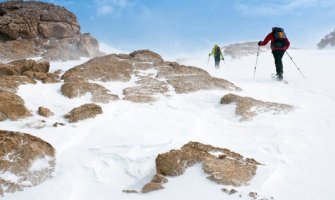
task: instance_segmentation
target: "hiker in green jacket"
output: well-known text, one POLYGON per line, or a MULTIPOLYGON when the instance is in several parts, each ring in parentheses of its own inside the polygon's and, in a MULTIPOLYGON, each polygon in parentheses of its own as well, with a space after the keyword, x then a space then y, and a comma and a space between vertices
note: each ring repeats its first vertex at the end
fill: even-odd
POLYGON ((223 61, 224 59, 222 52, 220 48, 217 44, 215 44, 210 54, 209 53, 209 58, 212 54, 214 57, 215 63, 215 67, 218 68, 219 68, 220 64, 221 57, 223 61))

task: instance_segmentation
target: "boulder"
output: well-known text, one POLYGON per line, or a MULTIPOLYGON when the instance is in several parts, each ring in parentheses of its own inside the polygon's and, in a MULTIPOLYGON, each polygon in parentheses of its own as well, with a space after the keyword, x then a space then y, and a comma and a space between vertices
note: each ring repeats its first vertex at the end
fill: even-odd
POLYGON ((52 4, 35 1, 7 1, 0 4, 0 59, 9 60, 24 59, 24 58, 40 56, 47 60, 61 60, 78 59, 82 56, 90 57, 91 56, 102 55, 99 51, 99 45, 96 39, 88 34, 80 34, 80 26, 74 14, 63 7, 52 4))
POLYGON ((235 114, 240 117, 240 121, 248 121, 252 119, 254 117, 258 115, 258 113, 271 112, 275 114, 286 113, 293 110, 294 108, 293 106, 286 104, 282 104, 271 102, 266 102, 254 99, 250 97, 243 97, 233 94, 228 94, 221 98, 221 104, 227 104, 236 103, 236 107, 235 114))
POLYGON ((48 143, 38 138, 28 134, 23 133, 0 130, 0 172, 1 170, 0 179, 0 196, 2 196, 6 193, 11 193, 21 191, 26 187, 33 187, 52 177, 52 174, 55 170, 55 149, 48 143))
POLYGON ((156 177, 169 176, 180 176, 190 167, 198 163, 201 164, 204 171, 208 176, 207 178, 219 184, 238 186, 246 185, 256 173, 257 166, 259 163, 253 159, 246 159, 241 155, 224 148, 215 147, 195 142, 190 142, 185 145, 179 150, 172 150, 166 153, 159 154, 156 159, 156 169, 157 175, 153 178, 149 184, 145 185, 142 191, 153 191, 147 188, 161 189, 162 188, 161 184, 165 183, 165 179, 156 177), (157 182, 153 180, 158 180, 157 182))
POLYGON ((128 60, 123 60, 112 54, 106 56, 94 58, 83 64, 75 67, 67 71, 63 74, 61 78, 66 82, 77 80, 87 81, 92 80, 97 80, 105 82, 108 81, 128 81, 131 79, 132 67, 131 62, 127 61, 128 60))
MULTIPOLYGON (((76 83, 93 81, 96 83, 99 81, 103 82, 110 81, 114 81, 129 82, 130 84, 123 88, 123 99, 137 103, 150 103, 156 101, 161 96, 170 96, 172 91, 180 94, 194 92, 202 90, 221 89, 236 91, 242 90, 229 81, 210 76, 206 71, 196 67, 180 65, 174 62, 166 62, 156 53, 146 50, 140 50, 127 54, 113 54, 92 59, 85 63, 75 67, 65 72, 61 78, 66 82, 72 82, 76 83)), ((77 92, 73 95, 82 95, 81 92, 77 92)))
POLYGON ((91 101, 98 103, 108 103, 111 101, 115 101, 119 99, 118 95, 111 94, 109 90, 102 86, 98 84, 79 81, 75 82, 66 82, 62 85, 61 90, 62 94, 67 97, 70 98, 74 98, 82 96, 86 94, 87 93, 91 93, 92 95, 91 101))
POLYGON ((39 107, 38 109, 38 113, 40 116, 49 117, 53 115, 55 114, 50 110, 50 109, 42 107, 39 107))
POLYGON ((17 120, 32 116, 31 112, 24 106, 24 102, 22 98, 13 93, 5 91, 0 91, 0 121, 3 121, 7 119, 13 120, 17 120))
POLYGON ((69 122, 72 123, 78 122, 78 121, 90 118, 94 118, 96 115, 101 114, 103 113, 102 108, 99 106, 95 104, 91 103, 92 104, 85 104, 73 109, 66 115, 65 114, 65 118, 68 118, 69 122))
POLYGON ((331 47, 335 46, 335 28, 334 31, 329 33, 330 34, 325 35, 324 38, 323 37, 317 45, 318 48, 321 49, 326 48, 327 46, 331 47))

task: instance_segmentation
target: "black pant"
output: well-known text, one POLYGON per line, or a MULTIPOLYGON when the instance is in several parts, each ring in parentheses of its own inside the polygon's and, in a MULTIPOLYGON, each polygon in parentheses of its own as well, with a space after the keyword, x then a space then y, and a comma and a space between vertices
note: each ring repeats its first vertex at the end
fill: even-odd
POLYGON ((219 68, 220 64, 220 57, 214 57, 215 63, 215 67, 218 68, 219 68))
POLYGON ((283 69, 282 58, 285 52, 285 50, 273 50, 272 53, 274 57, 276 69, 276 72, 279 76, 279 74, 283 74, 283 69))

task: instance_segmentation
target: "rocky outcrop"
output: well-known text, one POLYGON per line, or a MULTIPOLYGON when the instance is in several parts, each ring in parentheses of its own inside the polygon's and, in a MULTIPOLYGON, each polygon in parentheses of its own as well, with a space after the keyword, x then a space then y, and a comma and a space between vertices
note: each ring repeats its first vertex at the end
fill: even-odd
POLYGON ((215 147, 195 142, 190 142, 185 145, 179 150, 172 150, 166 153, 159 154, 156 159, 156 170, 157 174, 151 182, 143 187, 143 191, 152 191, 155 189, 162 189, 162 184, 167 181, 161 177, 168 176, 180 176, 190 167, 198 163, 202 164, 202 168, 207 175, 209 179, 219 184, 238 186, 244 185, 248 183, 256 173, 257 166, 259 163, 253 159, 247 158, 246 159, 241 155, 227 149, 215 147))
POLYGON ((59 75, 55 73, 49 73, 49 66, 50 68, 49 62, 37 62, 33 60, 18 60, 5 64, 0 64, 0 90, 11 92, 16 92, 19 85, 24 84, 35 84, 37 79, 43 83, 54 83, 59 82, 59 75))
POLYGON ((11 60, 40 56, 47 60, 62 60, 77 59, 81 56, 94 56, 100 54, 98 50, 99 46, 98 41, 88 34, 80 34, 80 26, 74 14, 63 7, 57 6, 52 4, 34 1, 8 1, 0 4, 0 59, 11 60))
POLYGON ((71 82, 67 82, 62 85, 61 90, 62 94, 67 97, 69 98, 73 98, 82 96, 86 94, 86 93, 90 93, 92 96, 91 100, 94 102, 101 103, 109 103, 110 101, 114 101, 119 99, 118 95, 111 94, 109 90, 104 87, 100 85, 95 83, 91 83, 80 81, 75 81, 71 82))
POLYGON ((24 102, 22 98, 13 93, 5 91, 0 91, 0 121, 3 121, 8 119, 11 120, 17 120, 32 116, 31 112, 24 106, 24 102))
POLYGON ((317 45, 319 49, 322 49, 328 47, 326 46, 334 47, 335 45, 335 28, 334 31, 328 34, 322 39, 320 41, 317 45))
POLYGON ((228 94, 221 98, 221 104, 227 104, 236 103, 236 109, 235 113, 236 115, 241 117, 239 121, 249 121, 259 113, 268 112, 273 112, 274 114, 285 113, 293 110, 294 108, 293 106, 285 104, 281 104, 277 103, 260 101, 261 100, 256 100, 250 97, 243 97, 233 94, 228 94))
POLYGON ((123 99, 139 103, 147 103, 155 101, 162 95, 169 95, 174 92, 179 94, 184 93, 195 92, 201 90, 217 89, 236 90, 241 89, 228 81, 210 76, 207 72, 199 68, 181 65, 173 62, 166 62, 157 54, 148 50, 140 50, 129 54, 113 54, 95 58, 81 65, 75 67, 65 72, 61 78, 66 82, 72 85, 74 91, 82 90, 81 84, 74 84, 79 82, 85 85, 93 85, 88 83, 89 81, 100 82, 114 81, 125 82, 131 82, 131 86, 123 88, 123 99))
POLYGON ((78 121, 90 118, 94 118, 96 115, 101 114, 103 112, 101 107, 97 105, 92 103, 93 104, 85 104, 75 108, 66 115, 65 114, 65 118, 68 118, 69 122, 72 123, 78 122, 78 121))
POLYGON ((54 114, 50 109, 42 107, 39 107, 38 109, 38 113, 40 116, 49 117, 54 115, 54 114))
MULTIPOLYGON (((223 55, 226 56, 230 56, 234 59, 238 59, 244 56, 255 55, 257 54, 258 50, 258 42, 247 42, 243 43, 237 43, 228 45, 223 47, 223 55)), ((260 53, 270 50, 270 48, 271 47, 267 46, 259 49, 260 53)))
POLYGON ((2 196, 6 193, 12 193, 23 190, 26 187, 33 187, 52 177, 52 174, 55 169, 55 150, 50 144, 38 138, 28 134, 23 133, 0 130, 0 196, 2 196))

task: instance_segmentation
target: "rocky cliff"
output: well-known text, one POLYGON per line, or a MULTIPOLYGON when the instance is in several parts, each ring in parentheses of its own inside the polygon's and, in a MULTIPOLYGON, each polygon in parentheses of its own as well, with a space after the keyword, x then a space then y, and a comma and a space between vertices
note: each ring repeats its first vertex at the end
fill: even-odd
POLYGON ((80 26, 74 14, 63 7, 57 6, 52 4, 35 1, 8 1, 0 4, 0 60, 14 60, 40 56, 47 60, 70 60, 77 59, 82 56, 87 57, 95 56, 99 54, 99 46, 98 41, 88 34, 80 34, 80 26))

